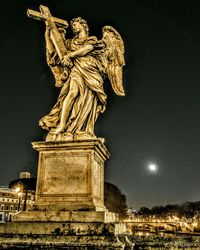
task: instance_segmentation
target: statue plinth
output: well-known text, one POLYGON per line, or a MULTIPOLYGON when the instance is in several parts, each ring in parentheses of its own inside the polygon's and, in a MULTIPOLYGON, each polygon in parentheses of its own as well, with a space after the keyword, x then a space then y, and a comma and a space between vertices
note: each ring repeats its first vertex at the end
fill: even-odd
POLYGON ((105 146, 99 138, 94 140, 62 142, 33 142, 33 148, 39 151, 39 156, 38 171, 37 184, 35 206, 35 210, 46 211, 75 211, 79 210, 90 211, 106 211, 104 204, 104 161, 109 158, 109 153, 105 146))
POLYGON ((103 223, 118 222, 118 215, 114 213, 108 212, 104 205, 104 161, 109 158, 110 154, 104 144, 103 139, 97 138, 98 139, 83 140, 45 142, 32 142, 33 148, 39 151, 38 173, 37 180, 37 184, 35 202, 32 211, 20 212, 13 217, 13 221, 34 221, 43 222, 47 221, 56 222, 88 222, 101 222, 103 223))

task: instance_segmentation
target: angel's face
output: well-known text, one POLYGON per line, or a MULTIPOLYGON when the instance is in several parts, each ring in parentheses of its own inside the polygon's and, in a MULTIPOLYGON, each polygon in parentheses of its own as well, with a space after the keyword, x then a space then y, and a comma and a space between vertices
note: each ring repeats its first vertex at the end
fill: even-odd
POLYGON ((84 26, 79 22, 75 21, 74 23, 73 21, 72 28, 73 32, 76 34, 80 33, 84 28, 84 26))

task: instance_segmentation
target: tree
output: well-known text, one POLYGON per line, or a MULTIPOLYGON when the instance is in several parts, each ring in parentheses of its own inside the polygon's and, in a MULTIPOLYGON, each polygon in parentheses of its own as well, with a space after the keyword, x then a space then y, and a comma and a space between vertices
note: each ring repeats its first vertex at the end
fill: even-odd
POLYGON ((105 205, 108 210, 108 211, 113 212, 119 214, 119 218, 122 219, 126 218, 127 214, 127 210, 126 197, 121 191, 118 187, 110 183, 106 182, 105 181, 104 190, 104 201, 105 205))

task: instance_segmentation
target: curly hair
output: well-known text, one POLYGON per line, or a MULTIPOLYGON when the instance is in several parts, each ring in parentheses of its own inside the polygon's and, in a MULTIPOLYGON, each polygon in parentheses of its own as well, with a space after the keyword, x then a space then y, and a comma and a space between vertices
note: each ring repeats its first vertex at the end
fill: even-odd
POLYGON ((74 31, 73 28, 73 23, 78 22, 84 26, 82 27, 84 27, 87 34, 88 36, 89 32, 89 28, 87 23, 83 18, 79 17, 75 18, 74 17, 71 21, 71 26, 73 31, 74 31))

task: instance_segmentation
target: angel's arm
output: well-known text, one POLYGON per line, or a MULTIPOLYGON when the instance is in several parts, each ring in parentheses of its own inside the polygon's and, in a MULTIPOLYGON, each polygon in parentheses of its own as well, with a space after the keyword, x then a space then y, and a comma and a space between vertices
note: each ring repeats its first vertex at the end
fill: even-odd
POLYGON ((45 34, 46 46, 49 51, 52 52, 55 50, 53 44, 50 39, 50 28, 47 24, 45 34))
POLYGON ((80 48, 72 52, 70 52, 66 55, 64 56, 63 61, 62 59, 63 64, 67 66, 71 58, 75 58, 81 56, 83 56, 87 54, 93 50, 94 48, 94 46, 90 44, 86 44, 88 45, 84 45, 80 48))
POLYGON ((94 46, 90 44, 86 44, 88 45, 85 45, 75 51, 74 51, 70 53, 69 52, 69 57, 74 58, 74 57, 83 56, 87 54, 93 50, 94 48, 94 46))

